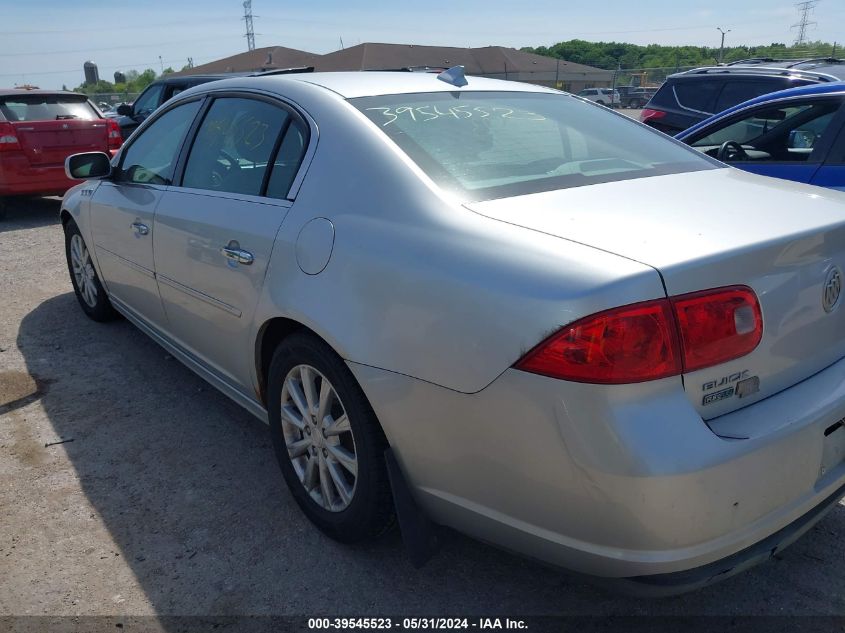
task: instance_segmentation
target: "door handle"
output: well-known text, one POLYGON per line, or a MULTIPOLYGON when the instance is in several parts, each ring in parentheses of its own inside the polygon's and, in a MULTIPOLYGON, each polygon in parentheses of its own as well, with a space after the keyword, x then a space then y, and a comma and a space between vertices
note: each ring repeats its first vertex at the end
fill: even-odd
POLYGON ((149 235, 149 227, 141 222, 135 222, 130 225, 136 232, 138 236, 149 235))
POLYGON ((254 257, 252 253, 246 250, 240 248, 239 243, 233 240, 226 246, 221 248, 220 251, 223 256, 238 263, 246 265, 250 265, 254 262, 254 257))

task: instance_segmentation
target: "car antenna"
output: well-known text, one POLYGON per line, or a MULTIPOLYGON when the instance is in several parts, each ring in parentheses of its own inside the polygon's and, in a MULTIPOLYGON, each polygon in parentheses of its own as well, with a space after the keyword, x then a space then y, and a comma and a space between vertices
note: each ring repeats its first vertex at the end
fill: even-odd
POLYGON ((468 83, 464 73, 465 69, 464 65, 456 65, 438 74, 437 79, 458 87, 466 86, 468 83))

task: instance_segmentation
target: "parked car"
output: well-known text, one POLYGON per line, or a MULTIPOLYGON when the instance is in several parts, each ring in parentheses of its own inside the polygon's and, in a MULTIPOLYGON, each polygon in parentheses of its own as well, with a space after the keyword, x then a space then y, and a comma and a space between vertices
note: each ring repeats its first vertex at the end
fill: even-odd
POLYGON ((744 173, 609 110, 542 86, 469 77, 454 68, 442 74, 370 72, 235 78, 195 87, 172 99, 146 120, 114 159, 92 152, 67 159, 70 176, 91 178, 65 195, 61 213, 71 282, 82 310, 97 322, 124 315, 182 362, 259 418, 268 422, 284 480, 307 518, 332 538, 347 542, 376 537, 394 523, 417 532, 407 545, 415 557, 427 552, 427 520, 554 564, 661 592, 703 586, 769 558, 810 528, 845 495, 845 314, 841 293, 845 248, 845 203, 839 193, 744 173), (634 213, 624 201, 648 198, 634 213))
POLYGON ((803 61, 758 63, 754 59, 725 66, 701 68, 671 75, 646 105, 640 117, 641 121, 659 130, 673 135, 719 112, 761 95, 790 88, 845 79, 845 64, 836 59, 824 64, 803 61))
POLYGON ((605 88, 590 88, 581 91, 576 95, 583 98, 608 107, 615 107, 619 106, 621 101, 619 93, 613 89, 605 88))
POLYGON ((643 88, 638 88, 628 91, 627 93, 622 99, 621 106, 627 108, 638 109, 642 108, 655 94, 660 89, 656 87, 647 87, 643 88))
POLYGON ((291 73, 312 72, 314 67, 299 67, 249 73, 230 73, 168 76, 157 80, 148 85, 132 104, 121 104, 116 107, 116 112, 122 135, 125 140, 147 117, 164 103, 181 92, 191 87, 218 80, 238 76, 253 76, 286 74, 291 73))
POLYGON ((62 91, 26 89, 0 89, 0 218, 4 215, 7 199, 13 195, 61 195, 76 183, 66 177, 64 166, 65 159, 76 152, 100 151, 112 154, 123 144, 119 129, 114 121, 102 117, 94 105, 85 95, 62 91))
POLYGON ((212 74, 210 75, 194 75, 165 77, 154 81, 146 87, 132 104, 119 104, 115 110, 122 135, 125 140, 147 117, 169 99, 190 87, 232 76, 228 74, 212 74))
POLYGON ((679 134, 677 138, 697 149, 743 170, 763 175, 839 189, 845 191, 845 81, 800 87, 765 95, 739 105, 706 120, 679 134))

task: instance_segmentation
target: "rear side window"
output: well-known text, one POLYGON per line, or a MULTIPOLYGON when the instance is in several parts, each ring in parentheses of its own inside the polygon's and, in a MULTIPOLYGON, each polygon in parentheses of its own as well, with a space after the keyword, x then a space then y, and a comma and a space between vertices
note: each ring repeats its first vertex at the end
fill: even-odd
POLYGON ((194 101, 169 110, 144 129, 124 152, 121 162, 120 181, 133 183, 167 185, 171 184, 176 159, 184 137, 200 107, 201 101, 194 101))
POLYGON ((706 80, 681 81, 676 83, 673 88, 678 104, 683 108, 708 113, 712 113, 716 111, 714 105, 718 94, 722 86, 722 80, 706 80))
POLYGON ((737 80, 726 82, 716 102, 715 112, 719 112, 733 106, 761 95, 787 88, 788 84, 778 80, 737 80))
POLYGON ((38 121, 72 119, 94 120, 100 117, 84 96, 68 95, 54 95, 26 94, 0 97, 0 111, 8 121, 38 121))
POLYGON ((307 144, 307 133, 303 123, 296 119, 292 119, 283 139, 273 165, 267 187, 266 196, 283 199, 287 197, 304 155, 307 144))
POLYGON ((715 164, 693 150, 620 116, 561 94, 469 91, 394 95, 361 98, 349 100, 417 163, 433 180, 467 200, 483 200, 620 180, 713 168, 715 164))
POLYGON ((277 140, 290 115, 283 109, 258 99, 234 98, 216 98, 199 128, 186 165, 182 186, 251 195, 260 195, 266 172, 277 140))

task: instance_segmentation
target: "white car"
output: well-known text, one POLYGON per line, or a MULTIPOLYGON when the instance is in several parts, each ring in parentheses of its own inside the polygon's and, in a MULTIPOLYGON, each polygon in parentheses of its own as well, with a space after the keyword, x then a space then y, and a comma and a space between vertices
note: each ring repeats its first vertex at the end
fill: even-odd
POLYGON ((578 96, 602 105, 612 107, 618 107, 621 102, 621 97, 617 90, 606 88, 591 88, 580 91, 577 95, 578 96))

